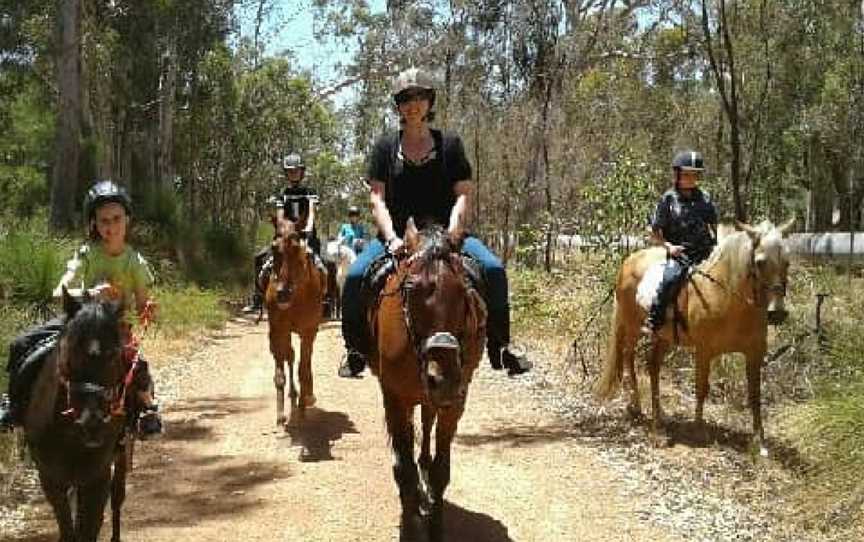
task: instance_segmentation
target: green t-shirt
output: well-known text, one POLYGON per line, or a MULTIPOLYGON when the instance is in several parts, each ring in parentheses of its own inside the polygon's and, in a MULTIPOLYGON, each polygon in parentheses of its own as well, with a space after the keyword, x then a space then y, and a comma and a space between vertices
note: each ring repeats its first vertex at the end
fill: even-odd
POLYGON ((140 288, 149 289, 155 279, 145 259, 136 251, 127 245, 124 251, 116 256, 107 255, 101 245, 102 244, 84 244, 67 264, 67 268, 75 273, 68 286, 72 288, 91 288, 102 283, 109 283, 121 293, 123 302, 126 307, 134 307, 134 292, 140 288))

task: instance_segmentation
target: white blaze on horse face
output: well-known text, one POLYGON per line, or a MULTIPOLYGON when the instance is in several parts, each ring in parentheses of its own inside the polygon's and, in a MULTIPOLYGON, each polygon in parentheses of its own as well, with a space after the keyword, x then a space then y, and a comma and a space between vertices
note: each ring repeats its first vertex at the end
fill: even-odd
POLYGON ((92 339, 88 345, 87 351, 90 356, 95 357, 101 355, 101 342, 97 339, 92 339))

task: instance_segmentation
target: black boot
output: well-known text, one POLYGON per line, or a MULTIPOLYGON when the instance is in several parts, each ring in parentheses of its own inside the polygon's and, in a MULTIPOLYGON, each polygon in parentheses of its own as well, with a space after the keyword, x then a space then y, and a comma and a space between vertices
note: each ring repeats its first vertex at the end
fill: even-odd
POLYGON ((11 432, 16 425, 11 406, 8 396, 4 395, 0 401, 0 433, 5 432, 11 432))
POLYGON ((153 404, 144 409, 141 414, 138 423, 138 429, 142 439, 145 439, 162 433, 163 427, 161 417, 158 412, 158 405, 153 404))
POLYGON ((260 293, 256 291, 252 296, 250 304, 243 307, 242 312, 246 314, 252 314, 260 312, 263 308, 263 297, 260 293))
POLYGON ((362 353, 355 350, 349 350, 338 370, 338 376, 345 378, 355 378, 359 376, 366 367, 366 360, 362 353))
POLYGON ((662 299, 658 295, 658 299, 652 304, 647 317, 641 329, 641 332, 646 335, 651 336, 657 333, 662 327, 665 321, 666 306, 662 299))

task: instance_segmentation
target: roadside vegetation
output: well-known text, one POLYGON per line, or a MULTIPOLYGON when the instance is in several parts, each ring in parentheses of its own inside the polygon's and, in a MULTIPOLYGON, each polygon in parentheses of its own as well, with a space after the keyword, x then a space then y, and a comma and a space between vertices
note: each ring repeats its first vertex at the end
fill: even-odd
MULTIPOLYGON (((766 463, 750 456, 751 466, 742 473, 742 465, 730 465, 726 475, 753 476, 751 482, 763 492, 747 492, 747 503, 787 523, 789 532, 800 530, 803 539, 860 539, 864 490, 859 472, 864 472, 864 307, 860 302, 864 292, 864 274, 860 268, 796 260, 791 268, 788 302, 789 320, 770 332, 768 357, 763 374, 763 399, 769 440, 773 442, 772 456, 766 463), (820 310, 820 328, 816 328, 817 294, 827 294, 820 310)), ((590 393, 603 365, 613 301, 607 297, 621 256, 617 253, 571 254, 550 274, 517 265, 511 272, 515 337, 546 363, 546 378, 573 394, 585 396, 590 408, 597 408, 599 417, 619 421, 624 418, 623 408, 600 411, 602 404, 594 402, 590 393)), ((751 430, 743 362, 736 356, 724 356, 712 366, 708 420, 732 433, 747 434, 751 430)), ((693 363, 688 353, 679 350, 668 357, 661 371, 664 409, 675 418, 689 421, 693 415, 693 363)), ((694 448, 692 469, 699 470, 706 458, 694 448)), ((647 380, 639 387, 647 404, 647 380)), ((614 440, 615 431, 609 430, 608 440, 614 440)), ((732 457, 740 459, 742 454, 736 451, 732 457)))

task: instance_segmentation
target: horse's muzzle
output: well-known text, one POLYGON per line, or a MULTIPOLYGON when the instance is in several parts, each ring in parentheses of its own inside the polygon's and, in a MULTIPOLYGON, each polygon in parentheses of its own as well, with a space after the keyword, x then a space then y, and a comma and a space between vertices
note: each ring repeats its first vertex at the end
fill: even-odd
POLYGON ((422 345, 421 353, 427 360, 425 367, 424 384, 429 398, 436 407, 446 407, 451 406, 464 398, 464 389, 461 376, 461 348, 459 342, 451 333, 443 332, 438 332, 427 338, 422 345))
POLYGON ((276 289, 276 300, 279 305, 289 305, 291 301, 291 297, 293 293, 293 288, 291 285, 280 283, 276 289))

